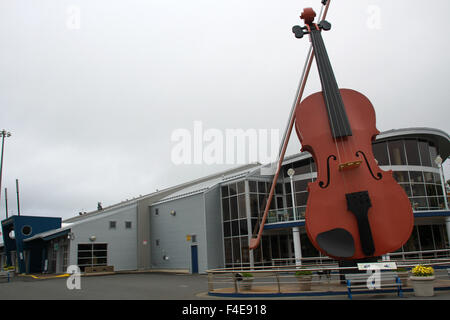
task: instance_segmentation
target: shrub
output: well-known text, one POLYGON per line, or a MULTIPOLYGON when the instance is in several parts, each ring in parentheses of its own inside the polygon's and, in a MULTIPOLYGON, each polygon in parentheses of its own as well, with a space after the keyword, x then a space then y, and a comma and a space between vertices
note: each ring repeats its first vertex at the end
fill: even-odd
POLYGON ((312 271, 308 270, 298 270, 295 272, 295 276, 301 276, 308 275, 312 275, 312 271))

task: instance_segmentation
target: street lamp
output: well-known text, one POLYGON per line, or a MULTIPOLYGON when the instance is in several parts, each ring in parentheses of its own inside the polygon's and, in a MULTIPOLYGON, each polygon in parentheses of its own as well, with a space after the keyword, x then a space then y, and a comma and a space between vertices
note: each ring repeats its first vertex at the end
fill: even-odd
MULTIPOLYGON (((300 230, 298 226, 296 226, 292 228, 293 235, 294 249, 294 251, 296 268, 301 268, 296 265, 302 265, 302 261, 301 242, 300 237, 300 230)), ((297 220, 296 210, 295 197, 294 190, 293 177, 295 174, 295 170, 291 168, 289 169, 288 169, 287 173, 290 178, 291 191, 294 221, 297 220)))
POLYGON ((442 158, 439 154, 434 161, 440 169, 440 175, 442 190, 443 190, 445 209, 447 210, 449 209, 448 204, 447 197, 447 193, 444 181, 445 181, 444 177, 443 168, 443 164, 442 166, 443 160, 442 158))
POLYGON ((295 173, 295 170, 291 168, 289 169, 288 169, 287 173, 290 178, 291 192, 292 197, 293 215, 294 220, 297 220, 296 213, 295 199, 294 190, 293 177, 295 173))
POLYGON ((0 200, 1 198, 1 189, 2 175, 3 161, 4 145, 5 137, 10 137, 11 135, 11 133, 6 131, 4 128, 0 133, 0 134, 2 138, 1 158, 0 161, 0 200))

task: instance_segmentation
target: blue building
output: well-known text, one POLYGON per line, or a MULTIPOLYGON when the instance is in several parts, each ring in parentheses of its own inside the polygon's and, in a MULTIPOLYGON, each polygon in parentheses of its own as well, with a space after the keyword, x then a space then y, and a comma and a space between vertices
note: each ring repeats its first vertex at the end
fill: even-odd
POLYGON ((24 241, 35 235, 43 232, 60 228, 62 219, 53 217, 21 216, 13 216, 8 219, 2 221, 2 229, 4 245, 4 252, 7 266, 16 265, 16 270, 20 273, 37 273, 42 271, 44 267, 43 264, 45 260, 46 252, 45 241, 35 242, 29 244, 24 241))

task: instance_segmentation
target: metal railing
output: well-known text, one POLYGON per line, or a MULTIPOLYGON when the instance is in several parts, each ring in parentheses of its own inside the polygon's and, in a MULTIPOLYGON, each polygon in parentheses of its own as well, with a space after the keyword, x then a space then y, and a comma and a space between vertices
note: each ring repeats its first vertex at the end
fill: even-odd
MULTIPOLYGON (((410 251, 406 252, 395 252, 386 254, 383 258, 385 260, 391 260, 397 262, 408 262, 427 263, 431 261, 435 261, 437 259, 443 259, 447 258, 450 262, 450 249, 439 249, 435 250, 410 251)), ((335 260, 327 256, 318 256, 314 257, 290 258, 276 258, 272 259, 272 266, 291 265, 305 265, 312 264, 316 265, 333 264, 338 264, 337 260, 335 260)))
POLYGON ((287 222, 303 220, 305 219, 305 215, 306 207, 304 206, 300 206, 295 208, 295 213, 292 207, 279 209, 275 209, 269 210, 268 215, 267 222, 268 224, 273 223, 283 222, 287 222))
MULTIPOLYGON (((293 293, 313 290, 314 291, 345 291, 346 289, 343 279, 345 273, 354 272, 359 268, 355 267, 339 267, 338 262, 327 257, 311 257, 307 258, 302 258, 302 264, 294 264, 276 265, 284 260, 296 261, 292 258, 288 259, 276 259, 272 266, 238 268, 224 268, 207 270, 208 278, 208 292, 213 293, 231 294, 242 293, 293 293)), ((437 250, 419 251, 413 253, 419 253, 423 256, 432 253, 447 254, 447 256, 431 259, 427 258, 423 259, 393 259, 397 256, 401 257, 401 253, 391 254, 391 261, 396 263, 398 268, 396 271, 403 280, 405 285, 411 269, 418 264, 424 264, 435 267, 435 273, 436 279, 445 280, 450 287, 450 279, 446 270, 450 265, 450 249, 437 250)), ((403 254, 410 254, 410 252, 403 254)))

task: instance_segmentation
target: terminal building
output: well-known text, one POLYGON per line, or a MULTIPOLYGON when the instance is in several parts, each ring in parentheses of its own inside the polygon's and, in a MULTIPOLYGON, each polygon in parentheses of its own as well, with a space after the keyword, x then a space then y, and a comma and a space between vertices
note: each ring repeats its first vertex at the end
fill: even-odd
MULTIPOLYGON (((321 254, 312 246, 306 234, 304 216, 308 196, 307 185, 317 178, 316 166, 310 154, 303 152, 285 158, 275 191, 260 246, 254 250, 249 250, 249 242, 258 230, 271 185, 273 176, 267 174, 271 165, 250 164, 222 172, 84 214, 62 221, 58 218, 20 216, 14 216, 2 221, 3 245, 0 249, 2 265, 14 265, 19 273, 64 273, 69 265, 78 265, 82 271, 87 267, 112 266, 116 270, 180 269, 195 273, 202 273, 209 269, 228 267, 233 268, 269 266, 277 259, 295 258, 294 241, 300 242, 302 258, 317 257, 321 254), (286 173, 291 167, 295 172, 292 178, 286 173)), ((429 128, 408 128, 388 131, 379 134, 373 144, 373 151, 381 170, 393 170, 393 175, 409 197, 414 213, 415 225, 409 241, 396 253, 412 254, 417 251, 449 249, 450 213, 448 206, 448 194, 439 159, 446 160, 450 154, 450 137, 445 131, 429 128)))

